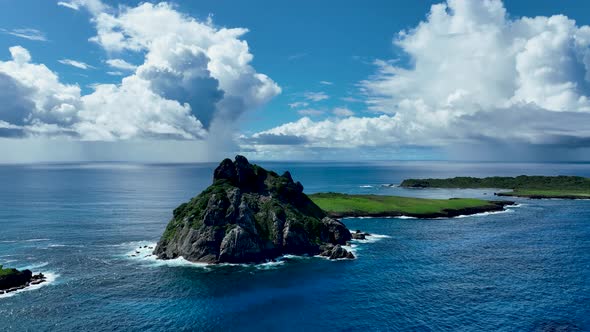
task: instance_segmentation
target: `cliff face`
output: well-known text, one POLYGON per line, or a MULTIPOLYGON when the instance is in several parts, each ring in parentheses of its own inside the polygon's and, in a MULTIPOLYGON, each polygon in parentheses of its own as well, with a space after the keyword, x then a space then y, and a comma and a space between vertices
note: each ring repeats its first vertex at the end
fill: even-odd
POLYGON ((224 159, 214 172, 213 184, 189 202, 182 204, 174 210, 173 216, 153 253, 162 259, 171 259, 181 256, 190 261, 212 263, 237 263, 260 262, 286 254, 304 254, 313 255, 320 254, 333 258, 353 258, 352 254, 340 247, 351 239, 351 233, 342 223, 329 217, 303 193, 303 186, 298 182, 294 182, 289 172, 280 175, 251 164, 242 156, 236 156, 234 161, 224 159))

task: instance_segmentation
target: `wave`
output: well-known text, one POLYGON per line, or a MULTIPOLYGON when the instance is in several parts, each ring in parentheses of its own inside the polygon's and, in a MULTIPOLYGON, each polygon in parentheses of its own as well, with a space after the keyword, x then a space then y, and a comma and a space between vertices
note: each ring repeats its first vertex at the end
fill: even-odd
POLYGON ((366 235, 364 240, 360 239, 353 240, 350 242, 367 243, 374 243, 387 238, 391 238, 391 236, 387 235, 375 234, 366 235))
POLYGON ((373 188, 373 186, 371 185, 361 185, 358 187, 363 188, 373 188))
POLYGON ((382 184, 381 187, 390 188, 395 188, 399 187, 399 185, 393 184, 382 184))
POLYGON ((49 272, 43 272, 43 273, 46 278, 45 282, 35 285, 31 285, 23 289, 8 293, 0 295, 0 299, 14 296, 23 292, 32 291, 48 285, 54 284, 56 280, 60 275, 55 273, 49 272))
POLYGON ((11 243, 28 242, 35 242, 50 241, 50 239, 44 238, 33 238, 35 239, 17 240, 4 240, 0 241, 0 243, 11 243))
MULTIPOLYGON (((136 244, 140 243, 142 246, 135 246, 132 250, 125 253, 124 257, 129 260, 136 261, 151 267, 160 267, 164 266, 169 267, 188 267, 199 268, 205 270, 210 270, 225 267, 236 267, 253 268, 259 270, 267 270, 279 268, 289 261, 294 260, 303 260, 313 258, 310 256, 302 256, 289 254, 278 257, 276 259, 262 263, 228 263, 214 264, 194 262, 189 261, 182 257, 166 260, 158 259, 157 256, 152 253, 155 247, 156 243, 144 241, 138 241, 119 245, 117 246, 127 246, 132 243, 136 244)), ((355 250, 350 246, 342 246, 345 248, 349 248, 355 250)), ((318 255, 313 257, 318 257, 325 258, 318 255)))
POLYGON ((86 245, 82 245, 58 244, 51 244, 47 246, 50 248, 54 248, 69 247, 80 248, 84 248, 85 246, 86 245))
POLYGON ((506 209, 505 210, 488 212, 484 212, 468 215, 461 215, 450 218, 434 218, 437 219, 459 219, 473 217, 481 217, 499 214, 511 213, 515 212, 514 210, 506 209))
POLYGON ((50 263, 47 262, 40 262, 42 263, 38 263, 25 266, 21 268, 19 268, 19 270, 23 270, 27 269, 32 271, 46 266, 50 263))

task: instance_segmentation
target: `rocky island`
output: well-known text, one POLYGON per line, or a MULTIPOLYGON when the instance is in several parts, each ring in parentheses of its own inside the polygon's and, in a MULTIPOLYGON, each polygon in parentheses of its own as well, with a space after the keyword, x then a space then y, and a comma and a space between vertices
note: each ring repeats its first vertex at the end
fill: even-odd
POLYGON ((303 186, 298 182, 294 182, 289 171, 281 175, 248 162, 247 158, 237 155, 234 161, 226 159, 214 170, 213 184, 188 202, 180 205, 173 211, 173 216, 153 253, 160 259, 172 259, 180 257, 193 262, 216 263, 258 263, 274 259, 286 254, 303 255, 321 255, 331 259, 354 258, 353 254, 342 247, 352 239, 352 234, 343 223, 330 217, 303 193, 303 186))
POLYGON ((515 177, 488 177, 484 178, 468 177, 459 177, 444 179, 406 179, 399 186, 409 188, 484 188, 509 189, 513 191, 494 193, 498 196, 506 196, 523 197, 535 199, 549 198, 572 199, 590 199, 590 179, 577 176, 530 176, 522 175, 515 177))
POLYGON ((10 268, 4 268, 0 264, 0 294, 10 293, 15 291, 20 290, 32 285, 36 285, 45 282, 46 280, 45 276, 41 273, 34 275, 30 270, 26 270, 20 271, 16 269, 10 268))

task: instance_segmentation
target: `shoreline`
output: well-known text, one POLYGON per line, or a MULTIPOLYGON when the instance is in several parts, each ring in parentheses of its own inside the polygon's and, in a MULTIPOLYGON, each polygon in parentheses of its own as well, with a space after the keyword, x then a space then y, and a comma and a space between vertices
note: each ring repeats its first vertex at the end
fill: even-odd
POLYGON ((520 194, 517 192, 511 191, 513 192, 502 192, 494 193, 495 196, 504 197, 513 197, 533 199, 553 199, 574 200, 590 200, 590 196, 568 195, 567 194, 561 195, 553 195, 531 194, 520 194))
POLYGON ((328 212, 328 215, 333 218, 393 218, 400 217, 420 219, 428 219, 451 218, 462 216, 467 216, 479 214, 481 213, 506 211, 506 207, 517 205, 515 201, 490 201, 491 204, 479 207, 471 207, 456 209, 445 209, 440 212, 420 214, 412 213, 402 213, 399 211, 390 211, 375 213, 357 211, 337 212, 328 212))

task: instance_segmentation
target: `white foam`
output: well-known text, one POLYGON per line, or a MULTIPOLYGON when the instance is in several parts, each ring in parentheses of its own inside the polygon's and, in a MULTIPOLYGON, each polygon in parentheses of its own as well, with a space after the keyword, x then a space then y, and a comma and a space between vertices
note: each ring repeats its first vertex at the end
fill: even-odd
MULTIPOLYGON (((0 299, 5 298, 11 297, 23 292, 29 291, 36 290, 47 285, 53 284, 55 281, 59 276, 59 274, 57 274, 50 272, 42 272, 46 279, 45 282, 35 285, 31 285, 23 289, 18 290, 13 292, 2 294, 0 294, 0 299)), ((33 273, 36 274, 38 273, 33 273)))
POLYGON ((374 243, 383 239, 387 238, 391 238, 391 236, 387 235, 374 234, 366 235, 364 240, 360 239, 356 240, 352 240, 353 242, 366 243, 374 243))
MULTIPOLYGON (((458 219, 464 218, 475 217, 482 217, 492 215, 508 213, 513 213, 514 211, 515 210, 505 209, 506 210, 488 212, 484 212, 468 215, 462 215, 456 216, 449 219, 458 219)), ((448 219, 450 218, 436 218, 434 219, 448 219)))
POLYGON ((401 215, 403 216, 396 217, 396 219, 418 219, 417 217, 407 216, 401 215))
POLYGON ((373 186, 371 185, 361 185, 358 187, 363 188, 373 188, 373 186))
POLYGON ((23 270, 27 269, 32 271, 46 266, 50 263, 46 262, 40 262, 42 263, 38 263, 30 265, 25 266, 21 268, 18 269, 23 270))
POLYGON ((68 247, 82 248, 86 246, 82 245, 77 245, 59 244, 52 244, 48 245, 49 248, 53 248, 68 247))
POLYGON ((140 241, 136 242, 131 242, 123 245, 127 246, 130 244, 142 244, 125 254, 126 258, 143 263, 151 267, 160 267, 164 266, 171 267, 191 267, 209 270, 219 267, 223 267, 234 266, 255 268, 261 270, 275 269, 285 264, 287 260, 302 259, 306 259, 310 258, 309 256, 285 255, 279 257, 272 261, 257 264, 249 263, 228 263, 214 264, 194 262, 189 261, 182 257, 167 260, 159 259, 153 253, 156 244, 145 241, 140 241))
POLYGON ((37 242, 46 241, 50 241, 50 239, 44 238, 36 238, 34 239, 30 239, 22 241, 25 242, 37 242))

